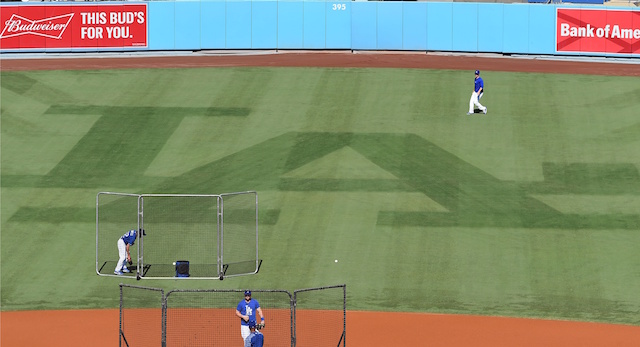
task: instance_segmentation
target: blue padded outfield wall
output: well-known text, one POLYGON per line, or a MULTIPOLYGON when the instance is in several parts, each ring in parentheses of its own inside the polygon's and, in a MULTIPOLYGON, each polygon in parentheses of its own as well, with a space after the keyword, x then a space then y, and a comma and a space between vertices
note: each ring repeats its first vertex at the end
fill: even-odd
MULTIPOLYGON (((227 1, 213 0, 190 1, 175 1, 126 2, 126 4, 146 4, 148 11, 147 26, 148 38, 146 47, 134 47, 134 50, 207 50, 236 49, 322 49, 444 51, 467 52, 489 52, 515 54, 559 54, 556 50, 556 9, 599 9, 605 18, 612 7, 593 5, 565 5, 522 3, 481 3, 374 1, 328 1, 280 0, 227 1)), ((616 11, 626 11, 635 18, 640 18, 640 10, 625 8, 616 11)), ((562 54, 603 55, 620 55, 615 53, 597 53, 563 52, 562 54)), ((633 50, 622 56, 640 57, 633 42, 633 50)), ((91 3, 98 8, 104 3, 114 6, 117 2, 91 3)), ((93 50, 115 50, 95 48, 93 50)))
MULTIPOLYGON (((556 7, 580 8, 575 6, 544 4, 528 4, 370 1, 327 2, 294 0, 288 1, 213 1, 192 1, 149 2, 149 50, 189 49, 194 50, 221 49, 342 49, 365 50, 411 50, 508 53, 531 54, 556 54, 555 44, 556 7)), ((590 6, 604 9, 610 7, 590 6)), ((640 55, 625 55, 635 57, 640 55)))
POLYGON ((204 1, 193 1, 149 2, 148 33, 150 50, 262 49, 342 49, 365 50, 420 50, 550 54, 555 54, 555 5, 525 4, 507 4, 374 1, 370 2, 267 1, 204 1))

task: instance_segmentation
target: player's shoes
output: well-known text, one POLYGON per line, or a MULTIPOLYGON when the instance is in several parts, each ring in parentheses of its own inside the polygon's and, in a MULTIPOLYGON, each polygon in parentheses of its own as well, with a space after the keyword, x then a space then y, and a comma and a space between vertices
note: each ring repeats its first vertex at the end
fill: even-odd
POLYGON ((474 113, 468 112, 467 111, 466 115, 471 115, 474 113))
POLYGON ((123 272, 121 271, 114 271, 114 274, 117 275, 123 275, 123 272))
POLYGON ((487 109, 486 106, 483 112, 485 114, 487 114, 487 109))
POLYGON ((122 270, 123 273, 129 273, 131 272, 128 268, 124 267, 122 270))

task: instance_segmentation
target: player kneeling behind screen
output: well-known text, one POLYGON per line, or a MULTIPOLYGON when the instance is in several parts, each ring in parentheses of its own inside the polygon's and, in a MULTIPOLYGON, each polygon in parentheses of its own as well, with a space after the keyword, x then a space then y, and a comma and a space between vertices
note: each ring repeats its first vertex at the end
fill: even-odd
POLYGON ((250 320, 248 324, 250 331, 250 333, 245 340, 244 347, 264 347, 264 335, 258 330, 261 325, 257 325, 255 320, 250 320))

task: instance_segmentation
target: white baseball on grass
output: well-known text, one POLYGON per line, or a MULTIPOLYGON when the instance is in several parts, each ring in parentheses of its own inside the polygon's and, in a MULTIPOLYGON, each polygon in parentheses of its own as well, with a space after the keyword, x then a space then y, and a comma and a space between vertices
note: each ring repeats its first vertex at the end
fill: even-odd
POLYGON ((334 262, 337 263, 338 261, 336 258, 334 262))
POLYGON ((176 262, 173 262, 174 267, 176 264, 176 262))

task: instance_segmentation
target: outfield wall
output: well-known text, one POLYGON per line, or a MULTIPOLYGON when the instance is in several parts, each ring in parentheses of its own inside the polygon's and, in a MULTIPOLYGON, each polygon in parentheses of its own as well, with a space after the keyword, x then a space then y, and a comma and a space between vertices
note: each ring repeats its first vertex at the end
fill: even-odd
POLYGON ((119 51, 129 50, 309 49, 320 50, 350 49, 355 50, 387 50, 485 52, 516 54, 550 54, 640 57, 640 10, 627 8, 533 4, 371 1, 337 2, 289 0, 283 1, 214 1, 196 1, 110 2, 92 3, 61 3, 2 5, 1 52, 119 51), (52 32, 44 32, 45 29, 57 29, 52 32), (614 33, 614 28, 618 28, 618 37, 614 33), (33 23, 46 24, 37 27, 33 23))

